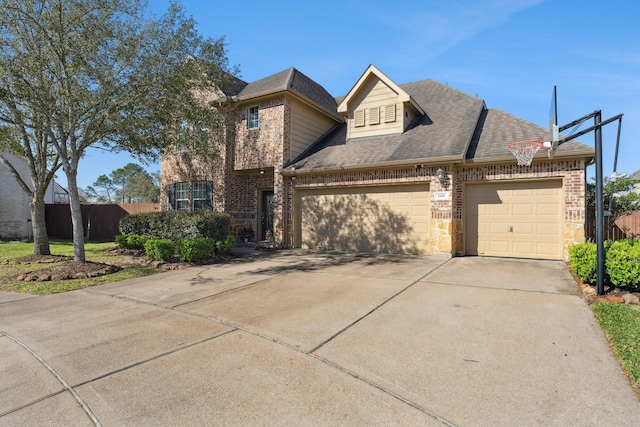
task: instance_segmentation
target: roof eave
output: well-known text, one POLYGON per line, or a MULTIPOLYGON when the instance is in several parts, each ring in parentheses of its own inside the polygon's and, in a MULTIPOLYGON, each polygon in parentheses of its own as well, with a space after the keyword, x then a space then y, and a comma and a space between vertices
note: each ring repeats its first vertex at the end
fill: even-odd
POLYGON ((394 168, 405 166, 425 165, 463 163, 463 157, 459 155, 454 156, 450 156, 410 159, 371 163, 337 166, 333 166, 304 169, 295 169, 294 165, 288 167, 282 170, 283 175, 287 176, 296 175, 311 175, 315 173, 322 173, 346 171, 369 169, 394 168))

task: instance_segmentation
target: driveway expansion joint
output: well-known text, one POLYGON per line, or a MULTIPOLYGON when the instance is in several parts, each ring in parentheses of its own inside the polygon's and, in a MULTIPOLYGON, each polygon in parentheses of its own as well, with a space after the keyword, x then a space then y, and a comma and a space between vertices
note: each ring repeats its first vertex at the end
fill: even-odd
POLYGON ((43 359, 32 349, 24 343, 10 334, 4 331, 0 331, 0 333, 8 338, 21 347, 37 360, 58 380, 66 391, 68 391, 80 406, 96 427, 100 427, 101 424, 96 416, 73 387, 69 385, 63 377, 47 362, 43 359))

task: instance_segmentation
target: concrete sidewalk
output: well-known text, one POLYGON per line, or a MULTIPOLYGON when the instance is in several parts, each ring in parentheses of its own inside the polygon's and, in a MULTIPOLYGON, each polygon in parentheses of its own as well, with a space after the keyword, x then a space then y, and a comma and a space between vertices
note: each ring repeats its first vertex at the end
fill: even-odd
POLYGON ((219 265, 201 266, 52 296, 34 297, 0 293, 0 425, 322 425, 638 425, 640 403, 612 354, 601 331, 563 263, 480 258, 443 259, 279 251, 219 265))

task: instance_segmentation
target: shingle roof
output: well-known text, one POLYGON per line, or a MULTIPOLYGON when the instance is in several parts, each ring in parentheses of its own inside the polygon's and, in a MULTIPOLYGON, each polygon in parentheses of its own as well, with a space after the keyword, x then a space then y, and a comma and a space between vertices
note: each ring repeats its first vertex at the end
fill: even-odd
POLYGON ((227 74, 222 85, 221 89, 225 96, 235 96, 239 94, 248 84, 248 83, 232 75, 227 74))
POLYGON ((291 91, 308 100, 338 118, 336 101, 323 87, 296 69, 292 67, 288 69, 248 84, 244 87, 237 97, 239 101, 247 100, 284 91, 291 91))
MULTIPOLYGON (((550 130, 537 125, 497 109, 487 109, 483 114, 479 121, 477 129, 466 156, 467 160, 481 161, 513 156, 508 149, 507 144, 518 141, 532 139, 550 141, 550 130)), ((594 152, 592 148, 577 141, 570 141, 558 146, 555 156, 559 156, 575 154, 589 154, 594 152)), ((545 156, 546 151, 540 150, 536 156, 545 156)))
POLYGON ((640 180, 640 170, 639 170, 635 172, 630 176, 630 179, 639 180, 640 180))
MULTIPOLYGON (((400 85, 427 113, 412 122, 404 133, 400 134, 346 140, 347 123, 335 127, 289 165, 298 170, 326 169, 381 164, 386 163, 456 161, 487 161, 513 158, 507 147, 508 143, 526 139, 549 140, 549 130, 497 109, 487 109, 483 100, 429 79, 400 85)), ((570 141, 558 147, 555 156, 572 155, 592 155, 594 149, 576 141, 570 141)), ((538 156, 545 156, 542 149, 538 156)))
POLYGON ((413 121, 404 133, 383 136, 346 140, 346 124, 340 125, 315 144, 292 165, 297 169, 306 169, 364 165, 366 164, 431 159, 463 159, 468 145, 471 140, 479 116, 484 107, 484 101, 431 80, 425 80, 399 86, 411 95, 427 113, 413 121))

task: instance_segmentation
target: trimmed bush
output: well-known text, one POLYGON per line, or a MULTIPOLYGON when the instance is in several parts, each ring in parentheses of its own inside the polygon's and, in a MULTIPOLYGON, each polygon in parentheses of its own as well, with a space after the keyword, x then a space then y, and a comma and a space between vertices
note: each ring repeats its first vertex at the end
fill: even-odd
POLYGON ((121 235, 117 235, 114 240, 117 245, 123 248, 128 249, 144 249, 144 245, 148 238, 147 236, 141 235, 131 234, 129 235, 123 234, 121 235))
POLYGON ((124 248, 126 249, 128 244, 127 241, 128 235, 125 234, 115 235, 114 241, 119 247, 124 248))
POLYGON ((220 241, 216 242, 216 247, 215 249, 217 254, 224 255, 228 254, 236 245, 236 240, 234 236, 230 235, 228 235, 226 239, 224 241, 220 241))
POLYGON ((202 237, 203 238, 189 239, 183 239, 178 242, 176 250, 180 261, 183 262, 193 262, 212 257, 213 255, 216 242, 212 238, 202 237))
POLYGON ((124 235, 136 234, 141 235, 151 235, 150 221, 152 213, 142 213, 138 214, 128 215, 121 219, 119 225, 119 231, 124 235))
POLYGON ((219 241, 224 240, 228 234, 230 221, 230 216, 226 214, 208 211, 168 211, 164 212, 143 213, 126 216, 120 222, 120 232, 124 234, 134 234, 145 235, 160 239, 167 239, 177 242, 182 239, 193 239, 201 237, 207 237, 219 241))
POLYGON ((606 262, 606 266, 610 282, 614 286, 630 290, 636 290, 640 282, 640 240, 634 240, 628 239, 614 242, 607 251, 606 262))
POLYGON ((139 235, 135 234, 133 235, 129 235, 127 238, 127 244, 130 249, 144 249, 145 244, 148 239, 148 237, 144 235, 139 235))
POLYGON ((597 280, 597 247, 595 243, 585 242, 586 243, 575 244, 568 247, 569 257, 569 262, 572 270, 585 284, 595 284, 597 280))
POLYGON ((145 252, 147 256, 153 259, 161 261, 165 261, 169 259, 173 256, 175 252, 175 248, 174 244, 171 240, 165 239, 148 239, 144 245, 145 252))

